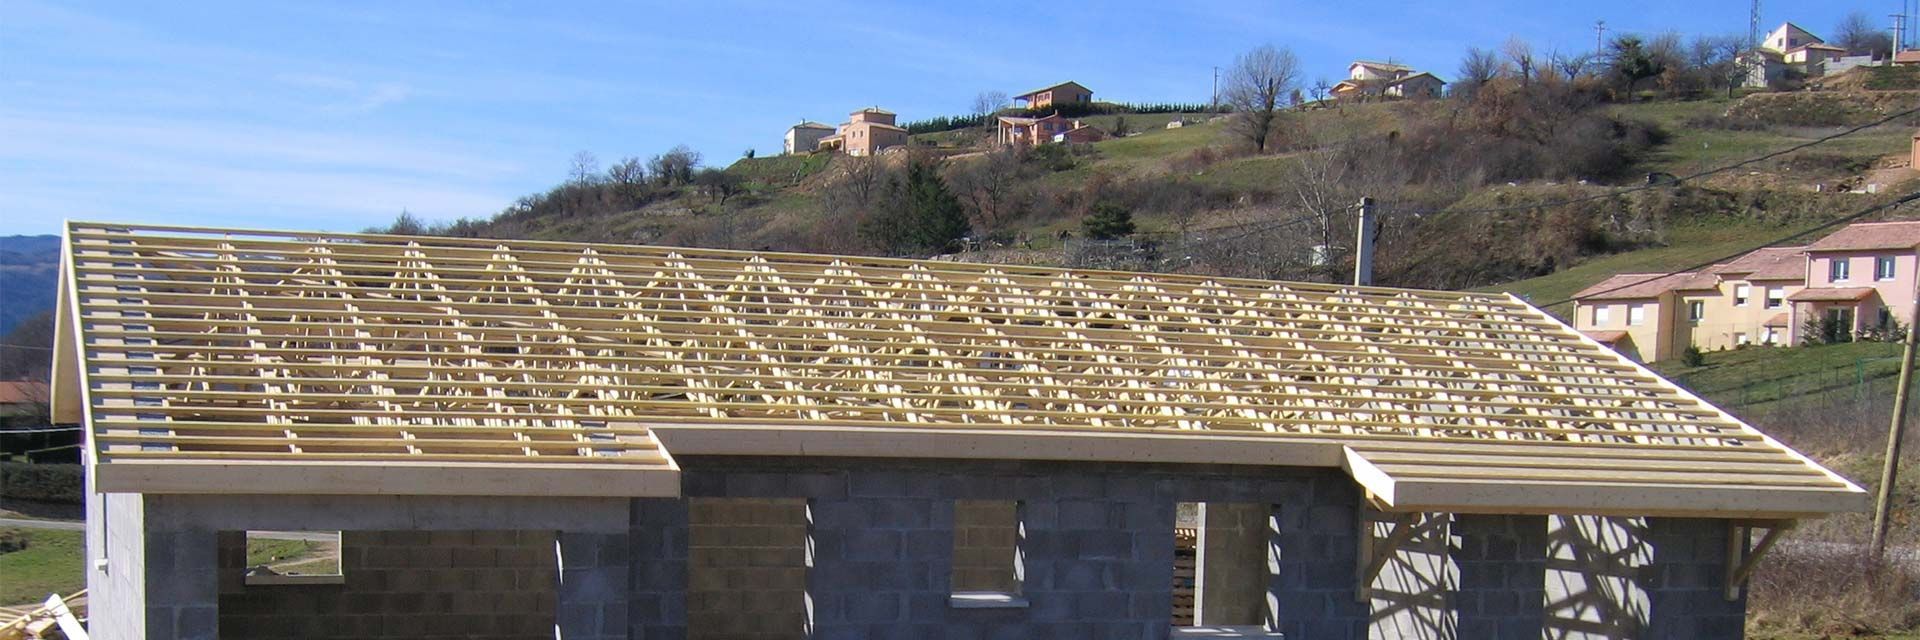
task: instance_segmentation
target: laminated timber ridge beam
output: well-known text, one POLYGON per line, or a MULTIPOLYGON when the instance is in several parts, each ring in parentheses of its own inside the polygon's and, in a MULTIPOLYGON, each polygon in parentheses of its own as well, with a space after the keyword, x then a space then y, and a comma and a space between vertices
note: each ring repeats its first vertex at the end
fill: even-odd
POLYGON ((677 492, 675 455, 770 455, 1061 460, 1344 468, 1390 512, 1696 514, 1714 517, 1811 516, 1865 505, 1865 492, 1514 296, 884 258, 548 242, 71 223, 66 237, 55 410, 89 425, 89 459, 117 490, 215 491, 250 472, 276 478, 227 485, 298 494, 303 482, 367 492, 677 492), (487 471, 534 479, 501 487, 459 478, 487 471))

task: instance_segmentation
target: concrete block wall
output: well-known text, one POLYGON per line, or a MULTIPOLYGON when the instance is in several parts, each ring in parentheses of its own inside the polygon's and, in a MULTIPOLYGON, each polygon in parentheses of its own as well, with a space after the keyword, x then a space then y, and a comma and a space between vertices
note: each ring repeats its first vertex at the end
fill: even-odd
POLYGON ((787 498, 700 498, 689 500, 689 538, 687 608, 688 638, 701 639, 769 640, 791 638, 803 625, 805 614, 806 544, 807 532, 805 500, 787 498))
POLYGON ((1452 548, 1451 555, 1458 572, 1458 587, 1449 597, 1456 627, 1456 637, 1492 640, 1537 640, 1543 637, 1548 528, 1545 516, 1523 516, 1460 514, 1454 516, 1451 527, 1452 548))
POLYGON ((1546 588, 1546 616, 1547 637, 1574 640, 1623 640, 1638 637, 1648 618, 1648 603, 1644 580, 1653 556, 1647 538, 1647 524, 1644 518, 1584 516, 1554 516, 1548 518, 1549 541, 1546 588))
POLYGON ((1647 518, 1646 540, 1653 553, 1641 582, 1647 594, 1648 618, 1644 631, 1637 636, 1643 640, 1736 640, 1743 637, 1746 596, 1744 588, 1732 601, 1725 597, 1728 539, 1737 532, 1728 520, 1647 518))
MULTIPOLYGON (((1414 532, 1395 551, 1369 586, 1372 616, 1368 637, 1374 640, 1453 640, 1456 636, 1457 619, 1451 597, 1459 587, 1459 573, 1453 551, 1452 514, 1425 514, 1413 522, 1414 532)), ((1376 545, 1384 545, 1399 525, 1393 515, 1367 510, 1365 514, 1376 545)))
POLYGON ((1273 505, 1261 503, 1234 503, 1217 502, 1200 504, 1197 561, 1198 600, 1196 624, 1248 626, 1262 624, 1266 607, 1266 589, 1269 578, 1267 561, 1273 514, 1273 505))
POLYGON ((218 533, 218 619, 221 638, 553 638, 557 589, 555 534, 551 531, 464 531, 343 531, 341 539, 341 562, 344 585, 245 585, 244 578, 246 552, 244 531, 218 533))
POLYGON ((1015 573, 1018 502, 1003 500, 956 500, 954 508, 952 587, 953 591, 977 591, 1015 593, 1021 589, 1015 573))
POLYGON ((811 610, 808 629, 814 638, 974 637, 1164 638, 1170 634, 1174 507, 1175 502, 1245 503, 1274 514, 1258 564, 1279 567, 1261 584, 1262 622, 1304 638, 1364 638, 1367 607, 1354 601, 1352 587, 1358 496, 1350 480, 1336 470, 1052 463, 732 458, 682 456, 683 492, 690 497, 800 497, 808 501, 810 556, 807 579, 811 610), (1024 607, 979 609, 951 606, 958 505, 971 500, 1018 502, 1026 534, 1017 544, 1024 571, 1024 607))

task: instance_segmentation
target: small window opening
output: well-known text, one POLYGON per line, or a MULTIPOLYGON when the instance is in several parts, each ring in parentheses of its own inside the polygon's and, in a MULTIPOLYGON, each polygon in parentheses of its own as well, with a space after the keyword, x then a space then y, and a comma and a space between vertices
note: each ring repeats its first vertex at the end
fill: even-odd
POLYGON ((1027 606, 1022 591, 1024 572, 1021 550, 1023 531, 1021 524, 1022 503, 1015 501, 991 500, 958 500, 954 504, 953 555, 951 578, 951 605, 956 608, 1002 608, 1027 606))
POLYGON ((1256 503, 1198 502, 1177 504, 1172 620, 1178 637, 1264 637, 1268 590, 1271 582, 1270 545, 1274 525, 1272 505, 1256 503))
POLYGON ((341 560, 341 533, 337 531, 246 531, 245 585, 340 584, 344 582, 341 560))

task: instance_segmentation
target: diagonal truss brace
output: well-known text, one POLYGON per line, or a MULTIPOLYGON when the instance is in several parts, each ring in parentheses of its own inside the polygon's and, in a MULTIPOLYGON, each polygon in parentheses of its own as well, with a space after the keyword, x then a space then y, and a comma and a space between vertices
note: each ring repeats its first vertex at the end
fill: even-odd
POLYGON ((1372 583, 1395 555, 1398 549, 1412 539, 1421 527, 1422 522, 1427 516, 1421 513, 1404 513, 1382 514, 1389 517, 1385 520, 1373 520, 1368 518, 1368 509, 1362 508, 1357 519, 1359 551, 1356 555, 1356 575, 1355 596, 1357 601, 1366 602, 1370 599, 1372 583), (1392 531, 1385 540, 1376 543, 1373 526, 1378 522, 1392 523, 1392 531))
POLYGON ((1726 579, 1724 598, 1729 601, 1737 600, 1758 564, 1770 551, 1784 534, 1796 526, 1797 520, 1763 520, 1759 521, 1733 521, 1727 540, 1726 579), (1758 543, 1750 548, 1752 533, 1757 527, 1767 530, 1758 543))

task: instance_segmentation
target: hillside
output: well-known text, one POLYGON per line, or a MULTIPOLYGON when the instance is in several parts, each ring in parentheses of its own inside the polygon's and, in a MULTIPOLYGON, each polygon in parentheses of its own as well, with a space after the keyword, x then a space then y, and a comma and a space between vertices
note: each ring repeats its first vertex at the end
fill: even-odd
POLYGON ((55 302, 59 260, 60 238, 52 235, 16 236, 0 236, 0 298, 8 303, 0 306, 0 336, 4 336, 26 319, 53 308, 55 302))

